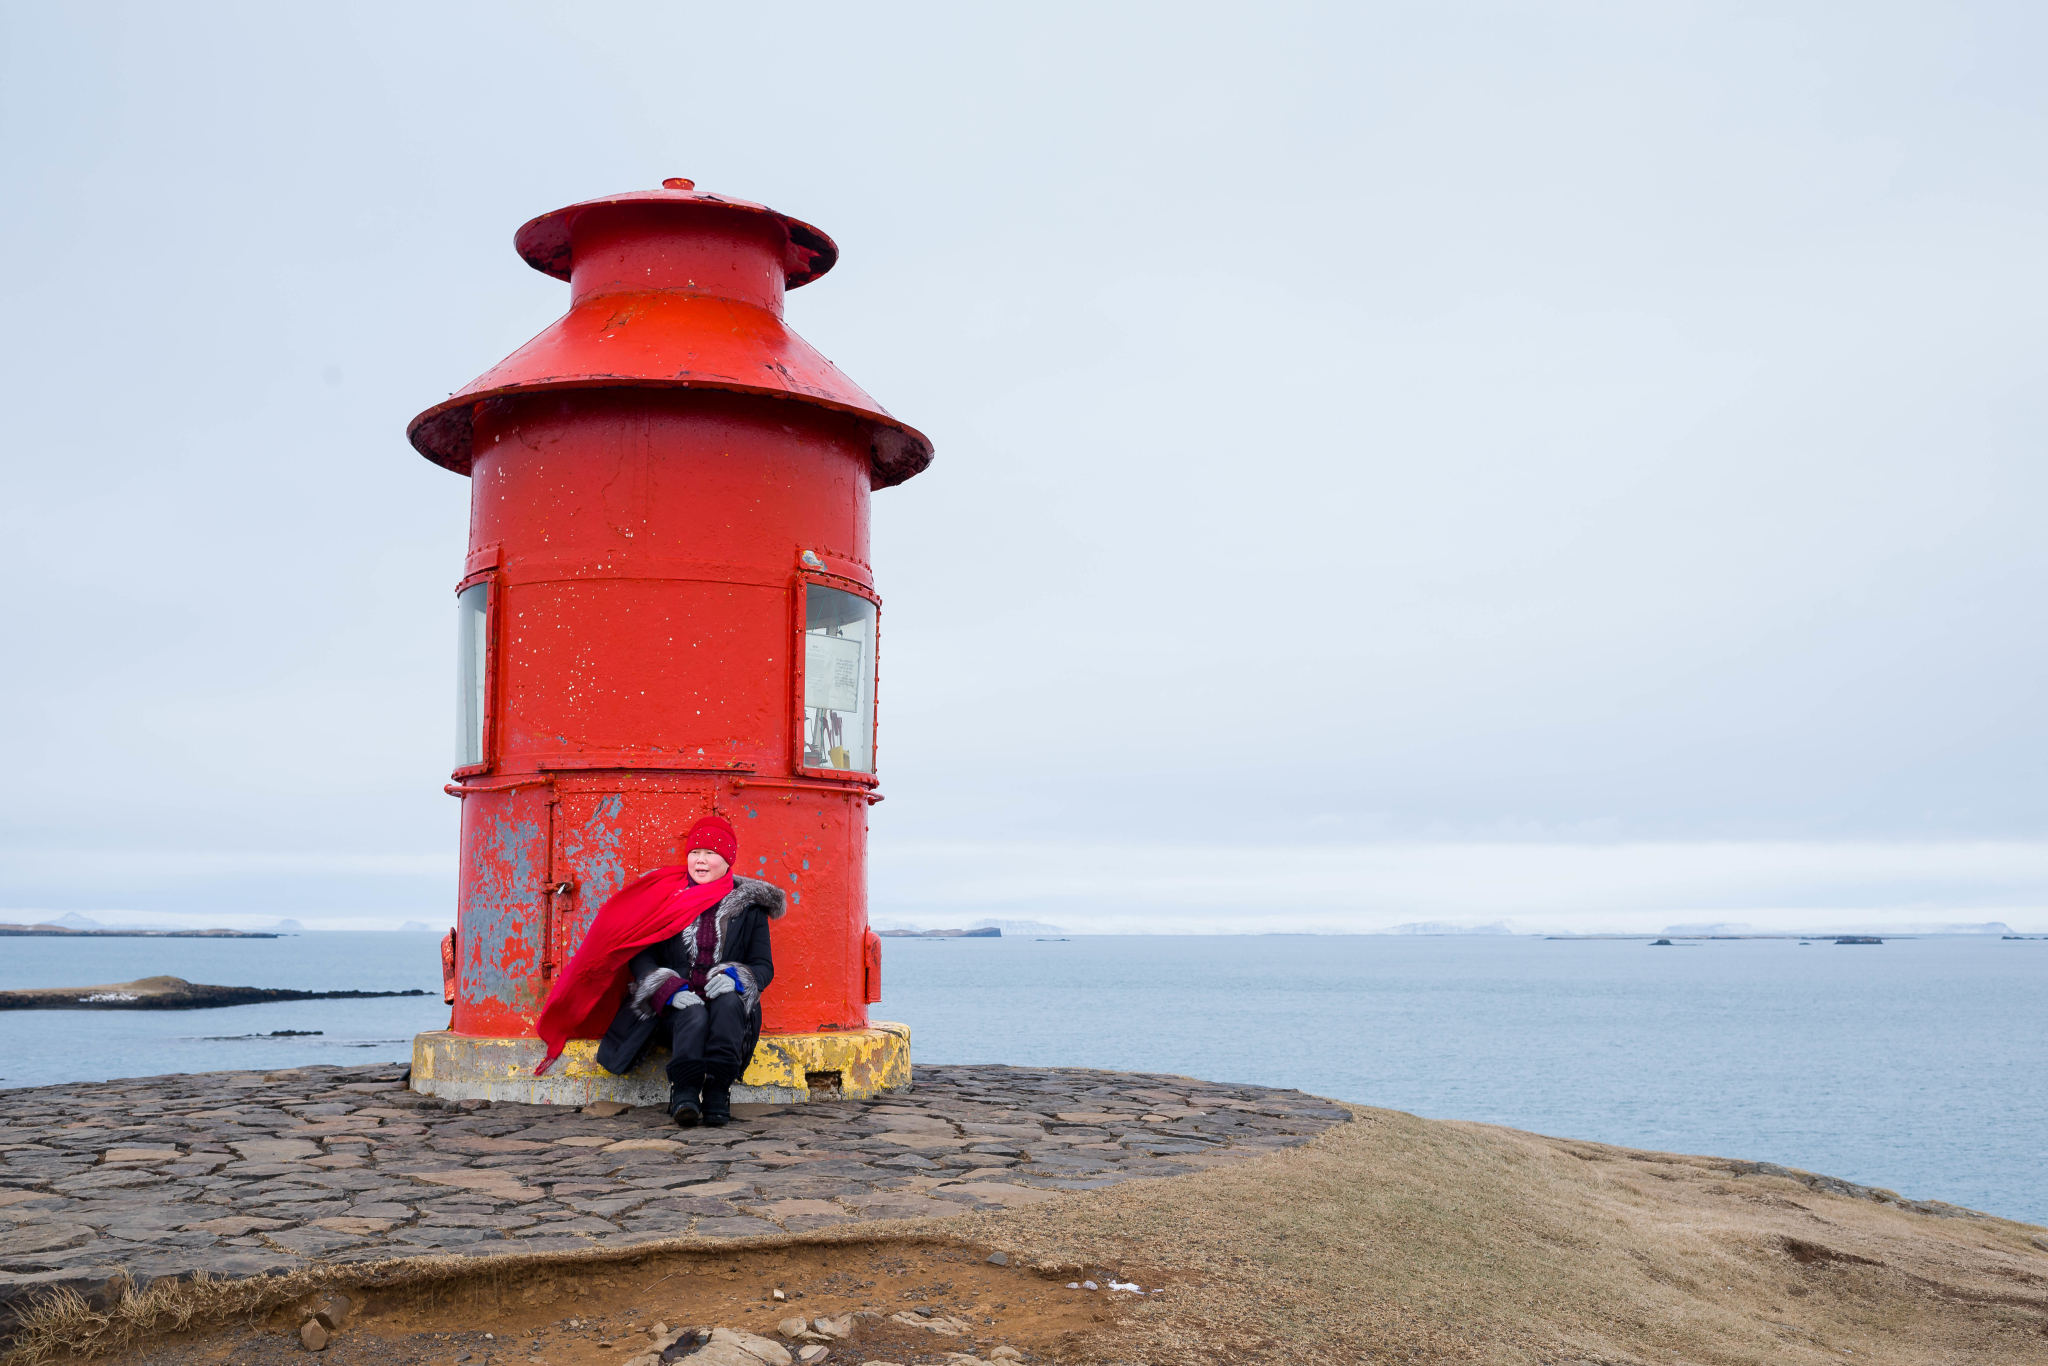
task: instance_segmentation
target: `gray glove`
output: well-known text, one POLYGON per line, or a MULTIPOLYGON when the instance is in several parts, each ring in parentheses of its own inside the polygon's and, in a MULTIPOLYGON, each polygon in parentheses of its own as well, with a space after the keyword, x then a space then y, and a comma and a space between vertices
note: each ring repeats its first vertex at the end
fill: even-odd
POLYGON ((721 966, 712 970, 702 991, 703 998, 707 1002, 740 988, 737 971, 729 966, 721 966))

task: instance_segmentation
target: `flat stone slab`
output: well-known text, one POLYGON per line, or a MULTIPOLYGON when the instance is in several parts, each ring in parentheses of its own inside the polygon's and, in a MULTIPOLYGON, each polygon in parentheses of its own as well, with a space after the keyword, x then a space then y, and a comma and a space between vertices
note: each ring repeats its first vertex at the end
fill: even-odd
POLYGON ((181 1075, 0 1091, 0 1331, 12 1325, 16 1303, 60 1284, 92 1297, 123 1276, 138 1284, 203 1273, 228 1279, 423 1254, 471 1259, 568 1247, 645 1247, 651 1240, 711 1240, 805 1231, 876 1219, 940 1217, 1064 1198, 1126 1180, 1186 1174, 1299 1144, 1350 1117, 1339 1105, 1297 1091, 1082 1069, 919 1065, 912 1090, 872 1100, 737 1106, 729 1128, 678 1130, 660 1109, 641 1107, 606 1116, 561 1106, 439 1099, 409 1090, 403 1065, 181 1075))

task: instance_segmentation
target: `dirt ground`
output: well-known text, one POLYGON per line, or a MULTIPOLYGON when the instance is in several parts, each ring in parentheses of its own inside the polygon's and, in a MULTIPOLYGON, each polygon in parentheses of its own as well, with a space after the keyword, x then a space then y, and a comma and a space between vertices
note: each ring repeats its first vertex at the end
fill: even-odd
MULTIPOLYGON (((884 1359, 905 1363, 1009 1344, 1033 1358, 1087 1359, 1087 1345, 1114 1320, 1108 1300, 1135 1297, 1073 1289, 1049 1272, 991 1265, 984 1250, 901 1237, 884 1241, 646 1256, 626 1262, 541 1265, 503 1274, 348 1291, 352 1310, 322 1355, 332 1366, 384 1362, 544 1363, 548 1366, 612 1365, 645 1348, 651 1326, 725 1326, 773 1338, 778 1320, 869 1312, 875 1316, 857 1320, 854 1338, 833 1348, 833 1363, 884 1359), (931 1309, 931 1322, 970 1322, 971 1332, 956 1334, 903 1325, 888 1316, 931 1309)), ((305 1361, 309 1357, 295 1336, 302 1314, 297 1301, 235 1326, 161 1334, 117 1359, 160 1366, 305 1361)), ((1097 1271, 1082 1278, 1106 1285, 1109 1274, 1097 1271)))
MULTIPOLYGON (((1640 1152, 1357 1107, 1357 1118, 1300 1148, 1190 1176, 1125 1184, 1017 1210, 829 1231, 732 1249, 634 1254, 461 1273, 454 1265, 385 1273, 385 1285, 339 1284, 356 1305, 324 1355, 334 1362, 536 1363, 557 1366, 620 1361, 645 1347, 648 1325, 723 1325, 772 1336, 780 1318, 871 1311, 829 1363, 915 1362, 1012 1345, 1032 1360, 1086 1363, 1397 1362, 1554 1363, 2048 1363, 2048 1231, 1995 1219, 1937 1217, 1862 1198, 1817 1192, 1791 1177, 1749 1174, 1725 1160, 1640 1152), (946 1337, 887 1317, 921 1308, 969 1326, 946 1337), (1148 1293, 1068 1290, 1068 1282, 1114 1278, 1148 1293)), ((148 1334, 103 1358, 174 1365, 302 1361, 296 1305, 269 1305, 169 1332, 180 1310, 165 1301, 148 1334)))

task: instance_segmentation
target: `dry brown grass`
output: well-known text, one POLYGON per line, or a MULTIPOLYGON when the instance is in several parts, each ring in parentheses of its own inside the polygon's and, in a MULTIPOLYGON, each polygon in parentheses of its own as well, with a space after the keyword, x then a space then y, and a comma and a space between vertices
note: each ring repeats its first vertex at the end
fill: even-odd
MULTIPOLYGON (((916 1246, 1000 1249, 1040 1270, 1005 1289, 1011 1316, 996 1332, 1035 1352, 1069 1362, 1195 1363, 1270 1362, 1697 1363, 2048 1363, 2048 1250, 2041 1230, 1996 1219, 1943 1218, 1813 1190, 1784 1176, 1738 1176, 1719 1159, 1654 1154, 1358 1107, 1357 1119, 1302 1148, 1171 1180, 1137 1182, 1024 1210, 844 1228, 717 1246, 720 1263, 802 1264, 898 1261, 916 1246), (1099 1321, 1048 1271, 1136 1271, 1170 1292, 1099 1321)), ((491 1261, 432 1258, 260 1281, 159 1285, 98 1311, 71 1295, 34 1310, 8 1359, 21 1365, 80 1354, 109 1355, 175 1335, 206 1360, 204 1325, 250 1320, 324 1287, 373 1288, 394 1309, 382 1331, 409 1332, 453 1304, 470 1323, 530 1303, 536 1282, 572 1282, 579 1312, 600 1313, 634 1302, 670 1259, 714 1255, 704 1243, 695 1252, 648 1250, 491 1261)))
POLYGON ((1735 1176, 1726 1162, 1554 1139, 1490 1126, 1423 1120, 1397 1112, 1352 1107, 1359 1119, 1297 1150, 1199 1176, 1113 1188, 1092 1200, 1043 1205, 953 1229, 1048 1261, 1113 1265, 1127 1261, 1193 1273, 1173 1295, 1128 1315, 1126 1357, 1149 1361, 1214 1361, 1228 1342, 1248 1361, 1368 1361, 1791 1363, 1873 1358, 1889 1363, 2048 1362, 2048 1250, 2032 1241, 2041 1230, 2000 1220, 1929 1217, 1866 1200, 1817 1193, 1782 1176, 1735 1176))
POLYGON ((194 1321, 212 1321, 232 1315, 236 1309, 260 1307, 259 1299, 229 1283, 200 1279, 184 1283, 160 1282, 140 1291, 131 1285, 121 1286, 108 1307, 96 1308, 74 1290, 62 1288, 37 1299, 21 1313, 7 1361, 38 1364, 58 1357, 116 1350, 158 1333, 179 1331, 194 1321))

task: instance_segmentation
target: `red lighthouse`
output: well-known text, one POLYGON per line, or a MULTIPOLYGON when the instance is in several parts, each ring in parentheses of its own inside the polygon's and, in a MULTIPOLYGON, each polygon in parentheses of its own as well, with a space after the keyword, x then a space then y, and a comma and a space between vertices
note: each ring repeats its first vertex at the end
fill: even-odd
POLYGON ((529 265, 570 284, 569 312, 506 360, 410 424, 409 439, 425 457, 472 480, 468 555, 455 593, 459 629, 456 767, 447 790, 463 802, 451 1028, 415 1040, 414 1086, 440 1095, 564 1102, 664 1095, 657 1065, 620 1080, 598 1070, 585 1043, 544 1079, 530 1075, 543 1050, 531 1023, 598 906, 635 875, 682 860, 681 836, 698 816, 719 812, 741 832, 740 873, 774 880, 790 898, 775 931, 778 974, 764 997, 764 1038, 737 1098, 797 1100, 819 1087, 862 1096, 909 1082, 908 1030, 866 1019, 879 993, 879 943, 866 926, 866 814, 875 801, 879 602, 869 562, 870 493, 916 475, 932 460, 929 440, 891 415, 784 325, 784 291, 821 277, 838 258, 833 241, 803 221, 672 178, 662 188, 579 203, 525 223, 514 243, 529 265))

